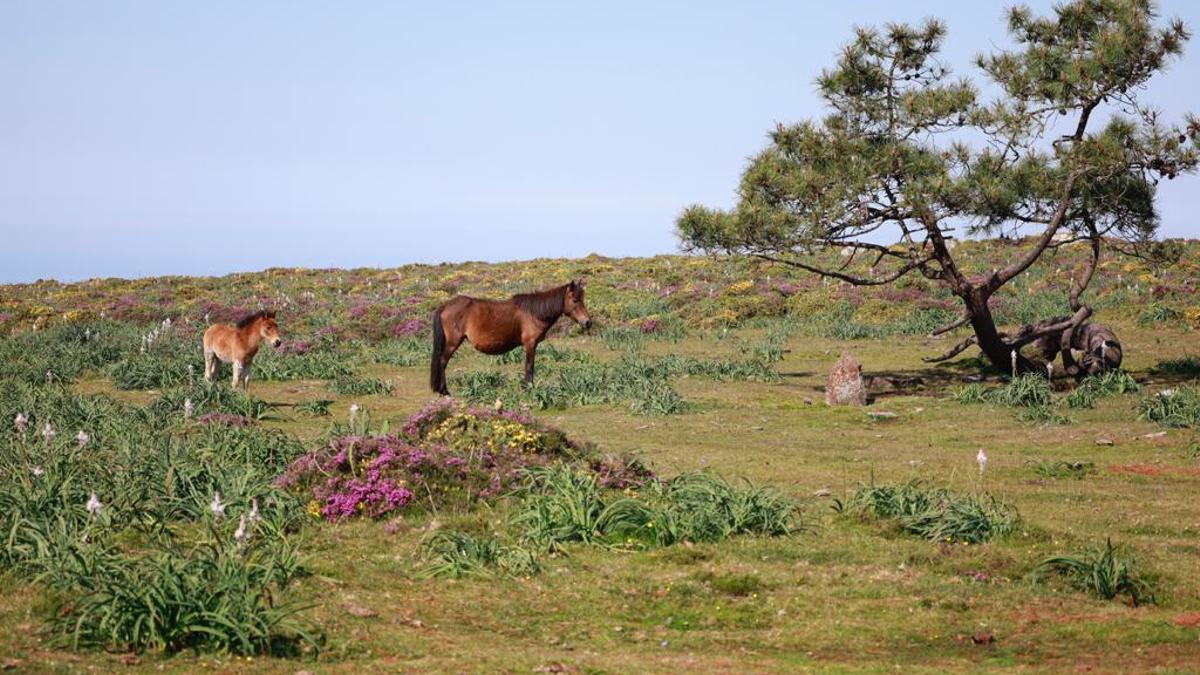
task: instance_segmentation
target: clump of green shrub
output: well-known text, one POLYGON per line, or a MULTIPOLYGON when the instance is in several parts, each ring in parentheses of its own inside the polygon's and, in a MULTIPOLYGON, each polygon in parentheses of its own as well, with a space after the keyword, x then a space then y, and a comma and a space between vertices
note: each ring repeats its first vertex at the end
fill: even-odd
POLYGON ((1109 538, 1104 547, 1086 549, 1075 554, 1051 557, 1041 563, 1035 575, 1038 579, 1046 573, 1055 573, 1064 577, 1076 588, 1101 598, 1110 600, 1125 594, 1134 606, 1156 602, 1152 587, 1136 570, 1136 560, 1113 545, 1109 538))
POLYGON ((513 520, 525 540, 552 551, 572 542, 623 548, 651 548, 669 546, 683 541, 698 542, 719 541, 738 534, 777 536, 789 534, 799 526, 800 510, 795 501, 773 490, 754 486, 737 487, 717 476, 706 473, 683 474, 668 480, 653 479, 639 490, 613 494, 602 490, 595 475, 562 464, 527 469, 525 481, 519 492, 520 502, 513 520))
POLYGON ((1182 358, 1165 360, 1160 362, 1150 370, 1152 373, 1159 376, 1189 379, 1193 379, 1200 378, 1200 357, 1190 355, 1182 358))
POLYGON ((1176 389, 1165 389, 1142 399, 1139 404, 1139 418, 1154 422, 1166 427, 1184 428, 1200 426, 1200 389, 1193 387, 1183 387, 1176 389))
POLYGON ((903 531, 934 541, 955 542, 978 544, 1011 534, 1019 521, 1019 517, 1014 507, 990 495, 984 494, 960 494, 941 487, 929 486, 920 480, 901 484, 867 485, 859 488, 846 505, 844 509, 875 517, 896 521, 903 531))
POLYGON ((422 576, 458 578, 469 576, 494 576, 498 574, 513 577, 526 577, 540 572, 541 568, 535 555, 525 547, 504 545, 495 536, 477 536, 459 531, 440 529, 423 542, 426 565, 420 572, 422 576))
POLYGON ((302 646, 317 648, 318 638, 297 616, 306 606, 281 600, 302 569, 294 549, 282 541, 246 535, 243 539, 189 546, 167 539, 158 550, 142 557, 116 554, 102 566, 103 574, 81 574, 73 580, 71 597, 56 608, 50 626, 58 641, 75 649, 114 649, 140 652, 151 650, 169 653, 190 649, 248 655, 264 654, 296 655, 302 646))
POLYGON ((1036 460, 1028 463, 1031 470, 1037 475, 1043 478, 1055 479, 1068 478, 1080 480, 1091 474, 1095 474, 1096 468, 1094 462, 1074 462, 1063 460, 1036 460))

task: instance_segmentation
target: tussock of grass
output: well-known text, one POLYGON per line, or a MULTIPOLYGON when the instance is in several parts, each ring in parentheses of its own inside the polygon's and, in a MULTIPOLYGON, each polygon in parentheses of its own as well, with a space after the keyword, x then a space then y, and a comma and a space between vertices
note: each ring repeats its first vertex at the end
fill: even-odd
POLYGON ((903 531, 934 541, 978 544, 1011 534, 1020 518, 1014 507, 990 495, 959 494, 944 488, 929 486, 920 480, 901 484, 869 485, 860 488, 846 505, 847 510, 896 521, 903 531))
POLYGON ((602 492, 594 475, 562 465, 530 469, 521 492, 521 501, 513 522, 522 532, 525 539, 552 550, 573 542, 613 547, 651 548, 668 546, 681 542, 711 542, 742 534, 776 536, 787 535, 799 526, 799 507, 794 501, 772 490, 749 485, 739 488, 712 474, 702 473, 683 474, 669 480, 651 480, 642 490, 617 496, 602 492))
POLYGON ((1139 418, 1155 422, 1165 427, 1186 428, 1200 426, 1200 389, 1193 387, 1183 387, 1183 388, 1163 390, 1141 400, 1139 404, 1139 418))
POLYGON ((1086 549, 1075 554, 1051 557, 1041 562, 1038 572, 1039 576, 1051 572, 1064 576, 1076 588, 1101 598, 1110 600, 1125 594, 1134 606, 1157 603, 1151 585, 1137 573, 1135 559, 1113 545, 1109 538, 1103 548, 1086 549))
POLYGON ((1043 478, 1056 479, 1068 478, 1080 480, 1097 471, 1094 462, 1074 462, 1063 460, 1037 460, 1027 463, 1031 470, 1037 475, 1043 478))
POLYGON ((490 536, 478 536, 454 530, 438 530, 423 542, 426 565, 420 572, 421 576, 457 578, 469 576, 494 576, 498 574, 515 577, 527 577, 540 572, 541 567, 533 553, 524 547, 503 545, 497 538, 490 536))

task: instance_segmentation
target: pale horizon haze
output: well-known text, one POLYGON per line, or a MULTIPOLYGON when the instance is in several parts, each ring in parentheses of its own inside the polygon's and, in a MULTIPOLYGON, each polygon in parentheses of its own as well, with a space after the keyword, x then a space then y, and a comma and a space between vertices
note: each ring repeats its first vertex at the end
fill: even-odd
MULTIPOLYGON (((813 2, 420 3, 388 2, 73 2, 12 0, 0 3, 0 283, 157 275, 215 275, 274 267, 388 267, 414 262, 646 255, 678 251, 674 218, 689 203, 732 206, 739 174, 774 125, 824 114, 813 81, 857 26, 940 17, 950 29, 943 58, 957 73, 984 82, 970 62, 975 53, 1007 46, 1003 2, 813 2)), ((1200 107, 1200 43, 1195 39, 1143 95, 1172 121, 1200 107)), ((1187 176, 1159 186, 1163 237, 1200 237, 1200 176, 1187 176)), ((1195 32, 1200 26, 1200 5, 1176 0, 1160 3, 1162 18, 1181 16, 1195 32)), ((1051 3, 1032 2, 1040 13, 1051 3)))

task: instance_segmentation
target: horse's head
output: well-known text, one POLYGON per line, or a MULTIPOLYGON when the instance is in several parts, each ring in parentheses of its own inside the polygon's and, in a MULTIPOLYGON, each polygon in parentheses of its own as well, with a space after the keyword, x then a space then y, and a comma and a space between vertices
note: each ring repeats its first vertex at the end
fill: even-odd
POLYGON ((567 286, 564 300, 563 311, 585 329, 590 328, 593 322, 584 300, 585 291, 583 282, 579 280, 572 280, 567 286))
POLYGON ((275 311, 264 311, 259 322, 259 334, 262 339, 266 341, 274 347, 279 347, 282 342, 278 329, 275 311))

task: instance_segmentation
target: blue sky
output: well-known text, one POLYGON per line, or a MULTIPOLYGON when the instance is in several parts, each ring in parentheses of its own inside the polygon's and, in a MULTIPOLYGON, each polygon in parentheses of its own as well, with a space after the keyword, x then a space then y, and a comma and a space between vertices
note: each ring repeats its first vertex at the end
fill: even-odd
MULTIPOLYGON (((677 250, 673 219, 686 204, 729 205, 745 159, 763 146, 773 124, 821 114, 812 82, 856 25, 941 16, 950 28, 945 60, 964 74, 975 52, 1005 45, 1003 3, 954 1, 809 3, 799 2, 406 3, 402 2, 70 2, 8 0, 0 6, 0 282, 162 274, 218 274, 276 266, 390 266, 411 262, 519 259, 543 256, 642 255, 677 250)), ((1172 117, 1197 104, 1194 87, 1200 80, 1200 43, 1145 94, 1172 117)), ((1160 189, 1164 235, 1200 237, 1200 185, 1186 177, 1160 189)), ((1161 7, 1200 28, 1200 6, 1175 0, 1161 7)))

